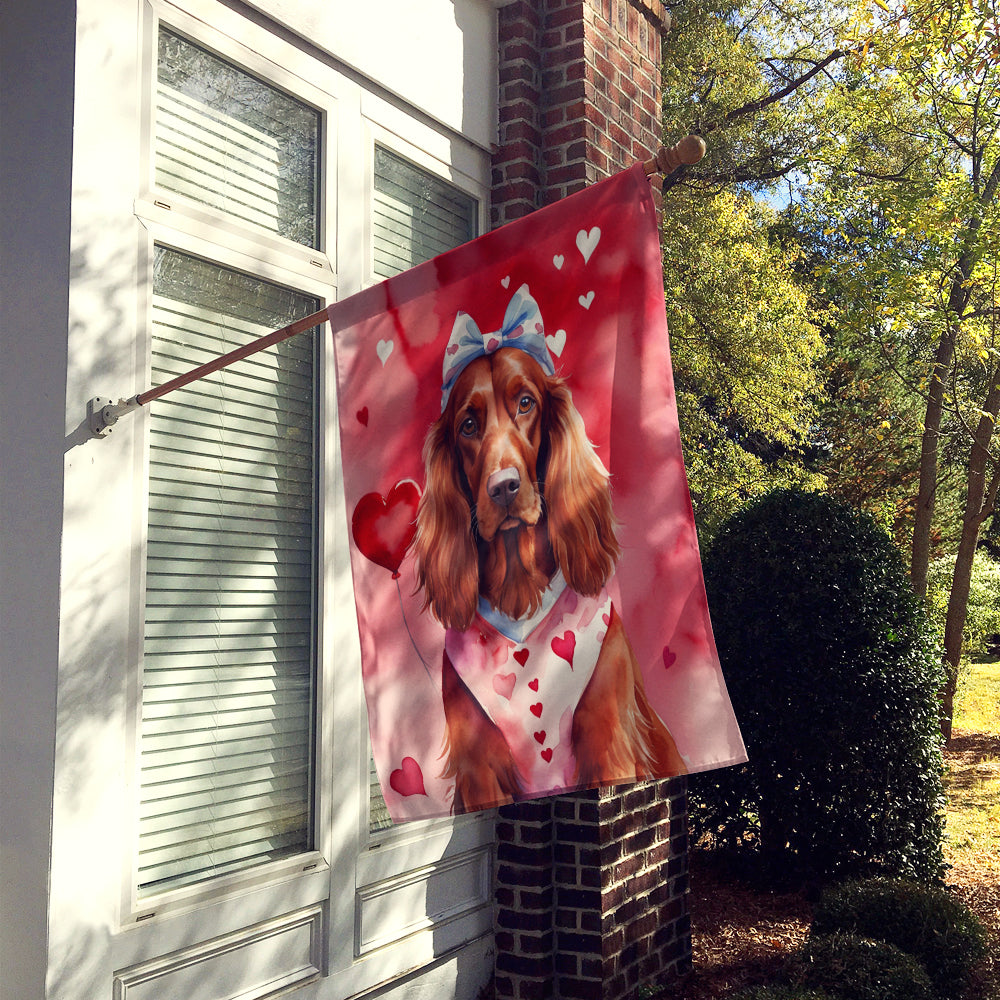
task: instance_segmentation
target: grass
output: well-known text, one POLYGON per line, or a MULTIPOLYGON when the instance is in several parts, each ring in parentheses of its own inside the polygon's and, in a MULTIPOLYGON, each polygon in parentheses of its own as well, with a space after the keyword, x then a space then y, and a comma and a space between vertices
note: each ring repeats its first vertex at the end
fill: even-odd
POLYGON ((945 881, 987 926, 994 950, 983 967, 977 995, 985 1000, 1000 1000, 1000 959, 997 954, 1000 943, 1000 711, 1000 661, 973 664, 962 673, 957 694, 952 738, 946 749, 947 766, 946 789, 947 795, 945 857, 951 867, 945 881))
POLYGON ((956 701, 955 726, 963 730, 1000 736, 1000 716, 997 711, 1000 704, 1000 660, 976 663, 962 671, 956 701))
POLYGON ((992 861, 1000 876, 1000 711, 1000 662, 974 664, 963 673, 956 702, 953 736, 948 748, 949 770, 947 781, 947 822, 948 840, 946 846, 949 863, 957 866, 969 861, 980 863, 992 861))

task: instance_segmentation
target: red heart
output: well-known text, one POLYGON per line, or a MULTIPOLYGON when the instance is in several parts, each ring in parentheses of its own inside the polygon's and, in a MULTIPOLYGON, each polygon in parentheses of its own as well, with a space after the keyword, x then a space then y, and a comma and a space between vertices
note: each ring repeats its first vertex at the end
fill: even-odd
POLYGON ((551 647, 554 653, 568 662, 572 668, 576 642, 575 634, 569 629, 562 638, 558 637, 554 637, 551 641, 551 647))
POLYGON ((541 751, 541 756, 545 761, 546 763, 550 763, 552 759, 553 754, 553 750, 551 748, 547 748, 541 751))
POLYGON ((529 656, 529 649, 521 649, 516 651, 512 654, 514 658, 523 668, 526 663, 529 656))
POLYGON ((399 577, 399 566, 416 532, 416 511, 420 496, 419 486, 411 480, 402 480, 392 487, 386 499, 376 492, 366 494, 358 502, 354 510, 352 521, 352 534, 359 549, 367 558, 392 572, 394 580, 399 577))
POLYGON ((421 769, 414 758, 407 756, 402 759, 401 768, 391 771, 389 784, 392 789, 402 796, 408 796, 416 794, 426 795, 421 769))
POLYGON ((358 411, 356 415, 358 420, 362 425, 367 427, 369 422, 369 411, 367 405, 358 411))
POLYGON ((528 685, 531 690, 537 692, 539 687, 539 682, 537 678, 530 681, 528 685))
POLYGON ((540 744, 544 744, 546 735, 546 731, 536 731, 533 735, 535 740, 540 744))
POLYGON ((535 716, 540 718, 542 711, 542 703, 537 703, 530 706, 530 710, 535 716))
POLYGON ((498 674, 493 676, 492 685, 496 693, 509 701, 511 697, 516 681, 516 676, 513 672, 508 674, 498 674))
POLYGON ((676 662, 677 656, 670 650, 669 646, 665 646, 662 653, 664 666, 667 670, 676 662))

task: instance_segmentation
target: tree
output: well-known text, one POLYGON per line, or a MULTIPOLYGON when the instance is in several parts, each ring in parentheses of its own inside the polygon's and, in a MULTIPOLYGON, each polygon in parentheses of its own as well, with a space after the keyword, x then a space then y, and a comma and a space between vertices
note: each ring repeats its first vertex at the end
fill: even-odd
MULTIPOLYGON (((717 375, 731 370, 745 380, 748 371, 721 351, 712 383, 687 380, 690 445, 707 453, 695 459, 715 479, 714 498, 736 505, 755 491, 740 486, 732 499, 719 497, 718 479, 769 482, 824 479, 840 494, 893 520, 898 538, 909 520, 910 575, 916 592, 925 595, 928 561, 943 549, 957 551, 943 635, 949 675, 943 694, 943 728, 948 733, 972 561, 982 533, 989 530, 1000 484, 994 431, 1000 400, 996 281, 1000 243, 1000 24, 996 0, 787 0, 682 2, 671 6, 676 22, 665 53, 664 122, 668 136, 696 129, 709 140, 709 153, 697 167, 679 170, 667 180, 672 197, 701 198, 703 210, 688 243, 711 241, 712 213, 704 206, 724 192, 789 203, 781 228, 766 221, 767 241, 798 274, 797 287, 809 295, 810 320, 824 332, 829 353, 827 396, 808 423, 792 420, 792 438, 746 432, 728 416, 717 420, 718 401, 705 387, 728 384, 717 375), (797 228, 805 255, 797 257, 786 237, 797 228), (800 265, 812 257, 811 274, 800 265)), ((711 344, 694 329, 677 361, 708 356, 711 344)), ((722 315, 725 289, 719 288, 712 316, 722 315)))
POLYGON ((919 351, 924 361, 920 380, 913 386, 924 402, 910 570, 914 590, 924 595, 934 532, 943 443, 948 435, 958 435, 967 454, 957 556, 944 632, 948 678, 943 695, 943 730, 949 733, 972 564, 983 525, 992 517, 1000 476, 992 441, 1000 399, 996 282, 1000 205, 1000 29, 995 0, 918 0, 893 7, 878 1, 875 14, 855 25, 865 53, 844 83, 826 94, 839 139, 821 144, 822 158, 813 166, 813 191, 842 240, 842 249, 830 266, 839 284, 870 307, 850 317, 891 360, 919 351))
POLYGON ((689 480, 699 526, 705 539, 741 504, 775 486, 810 481, 800 459, 814 416, 824 347, 807 310, 807 300, 792 270, 791 251, 770 237, 774 212, 750 198, 725 192, 710 197, 675 194, 663 230, 665 280, 678 408, 689 480))
POLYGON ((778 228, 776 211, 755 195, 794 171, 802 161, 801 131, 816 128, 810 121, 813 83, 842 53, 823 49, 831 34, 822 2, 782 5, 716 1, 707 3, 682 2, 672 5, 673 25, 665 50, 663 114, 666 134, 677 135, 693 130, 710 138, 709 153, 696 169, 676 171, 667 182, 670 192, 664 215, 664 267, 680 420, 696 515, 703 538, 741 504, 775 486, 816 481, 805 465, 822 379, 823 343, 795 264, 798 250, 778 228), (788 30, 788 16, 794 17, 796 38, 788 30))

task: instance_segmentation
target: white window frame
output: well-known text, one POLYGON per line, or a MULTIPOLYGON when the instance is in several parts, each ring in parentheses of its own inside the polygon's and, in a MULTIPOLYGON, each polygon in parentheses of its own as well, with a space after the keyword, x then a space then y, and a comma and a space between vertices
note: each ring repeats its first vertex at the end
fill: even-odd
MULTIPOLYGON (((165 0, 146 0, 141 41, 143 93, 141 184, 133 209, 143 229, 138 254, 140 344, 136 351, 136 385, 149 385, 152 248, 155 242, 316 296, 323 305, 373 284, 371 238, 375 142, 475 197, 479 207, 479 232, 487 230, 490 171, 487 153, 392 99, 371 92, 352 74, 317 59, 227 7, 208 0, 184 0, 183 9, 165 0), (166 26, 322 111, 319 250, 305 247, 227 220, 182 196, 158 193, 153 183, 151 114, 159 20, 166 26)), ((348 996, 405 974, 490 931, 493 813, 420 822, 369 834, 368 742, 336 420, 334 361, 328 326, 321 326, 319 360, 319 540, 322 568, 318 585, 314 851, 139 900, 134 865, 138 808, 138 747, 149 438, 148 418, 136 412, 132 592, 129 650, 126 801, 131 814, 123 840, 128 849, 123 865, 118 928, 111 947, 120 982, 140 981, 147 968, 160 969, 168 954, 289 914, 313 911, 324 942, 315 959, 325 998, 348 996), (453 877, 466 896, 429 914, 417 905, 395 929, 372 927, 383 903, 412 904, 432 879, 453 877)))

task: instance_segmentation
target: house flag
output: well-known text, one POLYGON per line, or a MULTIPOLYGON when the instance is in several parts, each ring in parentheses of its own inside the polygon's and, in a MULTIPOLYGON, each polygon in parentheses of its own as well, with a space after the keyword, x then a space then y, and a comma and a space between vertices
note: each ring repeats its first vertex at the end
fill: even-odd
POLYGON ((723 680, 711 628, 680 442, 669 356, 657 222, 648 180, 640 164, 330 307, 336 356, 339 427, 352 573, 372 750, 386 804, 394 822, 460 813, 570 790, 699 771, 745 761, 745 751, 723 680))

